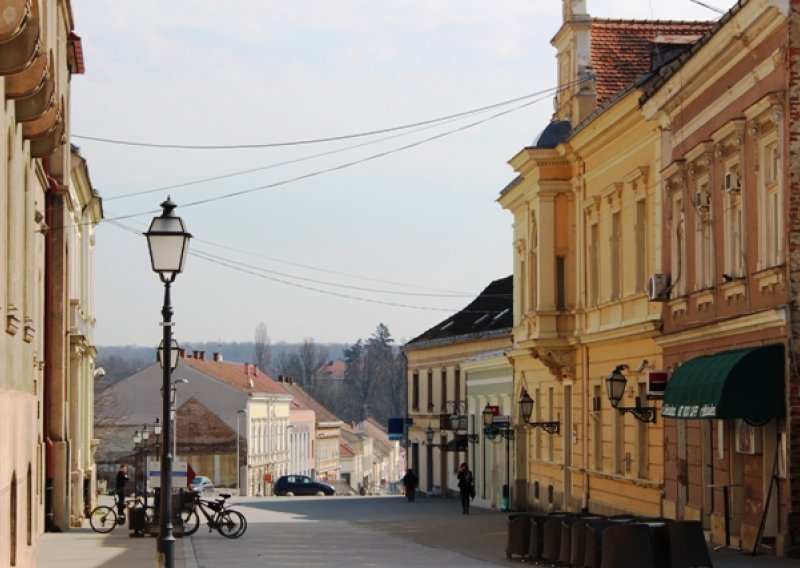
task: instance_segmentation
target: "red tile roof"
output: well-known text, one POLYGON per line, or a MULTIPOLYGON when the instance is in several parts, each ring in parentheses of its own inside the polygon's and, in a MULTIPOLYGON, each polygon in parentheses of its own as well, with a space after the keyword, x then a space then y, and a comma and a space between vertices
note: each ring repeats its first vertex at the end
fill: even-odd
POLYGON ((688 38, 699 38, 714 25, 714 22, 619 20, 593 18, 591 30, 591 53, 592 67, 596 77, 597 107, 602 106, 607 100, 633 83, 651 70, 651 57, 654 40, 660 37, 673 37, 666 43, 675 43, 675 36, 688 38))
POLYGON ((286 394, 286 390, 273 379, 261 371, 254 364, 224 362, 211 359, 201 359, 189 357, 181 357, 179 364, 185 364, 205 374, 245 392, 258 392, 274 394, 286 394))

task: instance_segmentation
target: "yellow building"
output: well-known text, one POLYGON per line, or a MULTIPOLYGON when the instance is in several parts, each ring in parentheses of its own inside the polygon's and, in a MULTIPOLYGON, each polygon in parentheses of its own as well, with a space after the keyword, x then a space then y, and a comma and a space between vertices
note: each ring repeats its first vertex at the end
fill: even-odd
POLYGON ((608 514, 627 512, 660 516, 664 470, 662 421, 655 419, 661 404, 647 400, 647 372, 663 367, 661 351, 655 340, 661 328, 661 306, 648 301, 648 276, 661 262, 661 135, 659 122, 645 119, 639 105, 641 76, 662 62, 655 58, 698 38, 711 24, 592 19, 585 11, 584 3, 564 0, 564 23, 552 41, 558 51, 559 89, 555 117, 533 145, 522 150, 509 161, 519 176, 503 190, 498 202, 514 215, 514 347, 509 353, 513 364, 515 397, 530 396, 534 402, 530 426, 518 419, 518 454, 517 507, 538 510, 585 510, 608 514), (607 394, 607 379, 615 371, 628 382, 615 410, 607 394), (546 431, 542 423, 558 423, 558 433, 546 431))

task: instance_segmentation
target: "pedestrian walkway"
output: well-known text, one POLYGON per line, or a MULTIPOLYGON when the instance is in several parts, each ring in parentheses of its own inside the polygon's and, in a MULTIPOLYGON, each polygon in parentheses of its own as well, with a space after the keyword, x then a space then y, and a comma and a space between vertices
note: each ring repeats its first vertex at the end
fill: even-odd
MULTIPOLYGON (((39 540, 36 546, 36 566, 42 568, 124 568, 158 566, 157 539, 153 537, 131 537, 127 527, 120 526, 109 533, 101 534, 94 532, 86 523, 85 526, 60 533, 45 533, 39 540)), ((195 568, 196 566, 189 539, 177 538, 175 548, 175 568, 195 568), (186 548, 189 552, 187 561, 186 548)))
MULTIPOLYGON (((248 532, 240 539, 226 539, 202 529, 192 537, 176 539, 175 568, 195 568, 199 566, 222 565, 232 568, 262 567, 268 557, 272 565, 283 567, 316 565, 311 562, 317 558, 327 566, 379 566, 383 567, 449 565, 470 566, 529 566, 517 560, 505 560, 505 552, 508 514, 473 507, 470 515, 461 515, 458 500, 422 498, 410 504, 403 497, 356 497, 325 498, 265 498, 235 499, 234 505, 248 517, 248 532)), ((129 528, 121 526, 107 534, 97 534, 87 526, 62 533, 47 533, 40 537, 36 545, 37 568, 124 568, 159 567, 155 537, 131 538, 129 528)), ((800 568, 800 561, 761 555, 754 557, 736 550, 724 549, 711 554, 715 568, 800 568)))

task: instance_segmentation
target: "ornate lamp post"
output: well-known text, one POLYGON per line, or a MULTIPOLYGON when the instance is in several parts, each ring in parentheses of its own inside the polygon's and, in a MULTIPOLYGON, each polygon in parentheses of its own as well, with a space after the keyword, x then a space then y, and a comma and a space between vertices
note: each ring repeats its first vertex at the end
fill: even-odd
POLYGON ((134 446, 135 453, 134 460, 135 471, 138 473, 134 477, 134 495, 138 496, 139 493, 138 488, 138 483, 136 483, 136 479, 138 476, 139 469, 138 464, 139 460, 139 456, 141 448, 142 436, 138 430, 136 430, 133 435, 132 439, 134 446))
POLYGON ((170 400, 171 374, 177 363, 178 355, 177 350, 173 349, 172 324, 173 312, 170 297, 171 284, 183 269, 190 239, 192 235, 187 232, 182 219, 174 215, 175 204, 169 197, 161 205, 163 211, 160 217, 154 217, 146 234, 153 271, 159 274, 160 279, 164 284, 164 301, 162 311, 163 340, 160 352, 160 360, 163 371, 162 396, 162 419, 165 442, 162 446, 162 455, 160 477, 161 495, 160 512, 159 551, 163 556, 163 565, 167 568, 174 568, 175 538, 173 534, 171 498, 172 488, 172 455, 170 445, 166 442, 171 439, 170 400), (170 352, 169 360, 164 355, 168 348, 170 352))

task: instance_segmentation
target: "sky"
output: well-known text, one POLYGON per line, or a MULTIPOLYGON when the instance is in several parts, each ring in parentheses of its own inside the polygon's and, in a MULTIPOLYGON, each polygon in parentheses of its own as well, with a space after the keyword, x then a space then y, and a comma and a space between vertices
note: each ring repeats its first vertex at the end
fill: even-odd
MULTIPOLYGON (((265 323, 271 342, 353 342, 370 337, 381 322, 387 326, 397 344, 403 344, 464 307, 492 281, 513 273, 512 216, 495 201, 515 175, 507 161, 535 140, 552 116, 556 50, 549 43, 561 24, 560 0, 407 0, 396 2, 357 0, 233 0, 224 3, 199 0, 112 2, 105 0, 71 0, 76 32, 82 39, 86 73, 72 77, 71 139, 87 160, 91 181, 103 200, 105 220, 96 229, 94 309, 96 346, 159 344, 164 287, 151 268, 144 232, 168 195, 193 236, 185 269, 172 286, 174 333, 179 343, 253 341, 257 325, 265 323)), ((718 14, 690 0, 587 0, 588 11, 593 17, 688 20, 716 19, 718 14)), ((709 5, 728 10, 731 0, 708 1, 709 5)))

